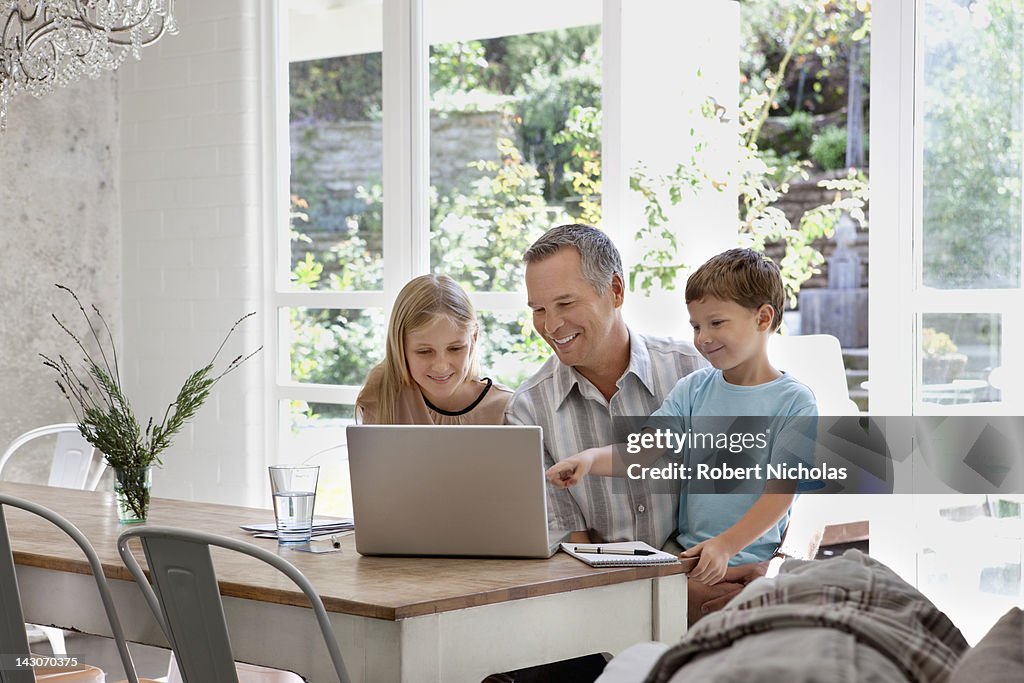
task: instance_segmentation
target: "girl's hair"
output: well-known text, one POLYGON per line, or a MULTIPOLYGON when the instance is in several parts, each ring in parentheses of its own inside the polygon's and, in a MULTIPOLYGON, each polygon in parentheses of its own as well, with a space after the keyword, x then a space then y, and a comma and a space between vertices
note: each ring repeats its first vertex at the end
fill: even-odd
MULTIPOLYGON (((389 322, 384 360, 379 365, 381 375, 378 399, 378 422, 382 424, 394 423, 397 402, 401 389, 406 386, 414 386, 406 358, 405 337, 407 333, 422 328, 442 316, 447 317, 456 324, 476 331, 478 325, 474 308, 468 296, 458 283, 446 275, 424 275, 413 279, 404 286, 397 296, 389 322)), ((479 373, 475 344, 470 351, 470 377, 476 377, 479 373)))

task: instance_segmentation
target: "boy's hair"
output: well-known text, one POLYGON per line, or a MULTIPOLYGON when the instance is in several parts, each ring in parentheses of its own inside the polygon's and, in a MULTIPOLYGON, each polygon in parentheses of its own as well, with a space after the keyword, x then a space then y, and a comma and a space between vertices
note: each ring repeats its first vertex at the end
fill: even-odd
POLYGON ((774 312, 771 331, 777 330, 782 321, 782 310, 784 303, 784 288, 779 268, 772 260, 757 252, 746 248, 735 248, 714 256, 698 268, 687 280, 685 291, 686 304, 709 297, 735 302, 747 308, 756 310, 765 304, 770 305, 774 312))
POLYGON ((572 247, 580 254, 582 275, 599 294, 604 294, 611 285, 615 274, 623 279, 623 269, 620 254, 612 242, 604 232, 594 227, 582 224, 567 224, 550 229, 530 246, 522 259, 528 264, 540 261, 552 256, 564 247, 572 247))

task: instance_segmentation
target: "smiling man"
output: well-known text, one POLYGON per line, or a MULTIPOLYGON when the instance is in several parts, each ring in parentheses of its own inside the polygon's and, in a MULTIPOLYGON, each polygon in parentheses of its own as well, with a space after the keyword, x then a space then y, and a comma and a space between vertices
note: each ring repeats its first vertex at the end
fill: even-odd
MULTIPOLYGON (((556 353, 518 389, 507 405, 506 423, 543 426, 545 468, 585 449, 613 442, 612 417, 651 415, 680 378, 707 365, 691 344, 682 341, 644 336, 628 328, 623 319, 624 284, 621 257, 607 235, 593 227, 575 224, 552 228, 526 251, 526 286, 535 329, 556 353)), ((567 489, 549 488, 549 527, 575 531, 573 542, 643 541, 660 548, 675 535, 679 494, 652 493, 646 480, 589 477, 582 485, 567 489)))

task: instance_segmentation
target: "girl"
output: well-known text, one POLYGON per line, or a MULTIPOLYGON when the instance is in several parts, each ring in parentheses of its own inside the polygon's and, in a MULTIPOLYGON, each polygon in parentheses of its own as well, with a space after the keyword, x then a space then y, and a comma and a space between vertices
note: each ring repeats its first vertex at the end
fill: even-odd
POLYGON ((371 370, 356 403, 357 415, 364 424, 502 424, 505 406, 512 394, 511 390, 495 384, 488 378, 480 378, 476 358, 476 345, 479 328, 471 302, 461 287, 446 275, 424 275, 411 280, 398 294, 389 323, 385 359, 371 370))

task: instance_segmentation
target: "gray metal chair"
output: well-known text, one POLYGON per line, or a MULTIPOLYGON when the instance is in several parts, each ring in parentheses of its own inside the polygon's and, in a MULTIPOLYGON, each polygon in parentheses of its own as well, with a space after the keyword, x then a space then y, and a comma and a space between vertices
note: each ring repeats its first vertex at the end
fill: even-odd
MULTIPOLYGON (((75 423, 58 423, 35 428, 16 437, 0 456, 0 479, 3 479, 3 470, 17 450, 34 440, 49 436, 56 436, 47 485, 87 490, 95 490, 106 469, 106 463, 101 453, 85 440, 75 423)), ((49 642, 54 653, 64 653, 66 649, 63 630, 42 625, 28 625, 30 637, 34 639, 38 636, 45 637, 49 642)))
POLYGON ((169 527, 147 525, 122 532, 118 541, 118 549, 123 561, 134 577, 171 645, 184 683, 238 683, 238 678, 210 548, 214 546, 243 553, 271 565, 289 577, 306 595, 316 617, 340 683, 349 683, 349 678, 323 602, 309 580, 294 566, 278 556, 252 544, 217 535, 169 527), (152 582, 152 586, 128 547, 131 538, 138 538, 144 551, 152 582))
POLYGON ((16 437, 0 456, 0 474, 14 453, 23 446, 36 439, 52 435, 57 436, 47 485, 86 490, 95 490, 106 468, 106 464, 101 453, 88 443, 80 433, 76 423, 62 423, 38 427, 16 437))
MULTIPOLYGON (((49 509, 30 501, 0 493, 0 651, 8 655, 28 655, 30 651, 27 638, 13 555, 4 512, 4 506, 19 508, 44 518, 70 536, 81 549, 89 563, 129 683, 141 683, 136 673, 98 556, 86 537, 68 520, 49 509)), ((0 666, 0 683, 34 683, 38 680, 48 680, 47 676, 29 669, 11 669, 0 666)), ((86 677, 79 679, 70 672, 49 671, 48 675, 59 681, 94 680, 86 677)), ((73 673, 85 674, 84 670, 73 673)))

